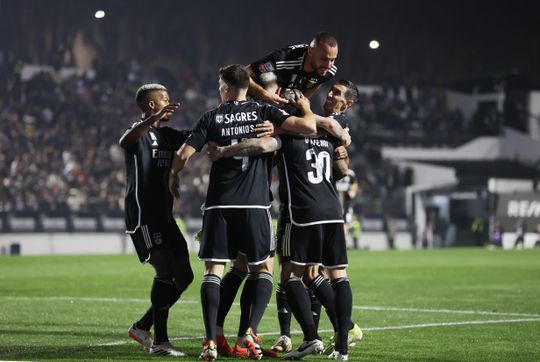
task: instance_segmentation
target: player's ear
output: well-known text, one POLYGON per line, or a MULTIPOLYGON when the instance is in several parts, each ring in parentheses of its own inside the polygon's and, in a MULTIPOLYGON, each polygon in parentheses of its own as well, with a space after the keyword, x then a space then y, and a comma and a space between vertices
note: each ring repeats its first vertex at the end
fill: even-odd
POLYGON ((152 100, 151 99, 148 103, 148 105, 149 109, 154 110, 156 106, 156 103, 152 100))

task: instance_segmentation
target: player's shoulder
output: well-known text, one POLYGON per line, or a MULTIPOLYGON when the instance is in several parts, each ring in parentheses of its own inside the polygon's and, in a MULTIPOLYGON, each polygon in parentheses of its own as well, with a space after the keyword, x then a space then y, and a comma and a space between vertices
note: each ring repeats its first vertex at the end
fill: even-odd
POLYGON ((276 50, 275 53, 279 55, 279 58, 284 61, 292 61, 302 59, 307 51, 309 44, 293 44, 295 45, 290 45, 280 49, 276 50))
POLYGON ((335 76, 337 72, 338 68, 334 63, 327 72, 326 77, 329 79, 335 76))

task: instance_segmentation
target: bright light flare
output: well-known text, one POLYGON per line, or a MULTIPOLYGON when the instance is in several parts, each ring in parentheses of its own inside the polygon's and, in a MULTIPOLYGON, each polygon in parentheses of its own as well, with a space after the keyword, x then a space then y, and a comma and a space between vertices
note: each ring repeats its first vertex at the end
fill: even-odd
POLYGON ((375 49, 379 48, 380 44, 378 41, 374 40, 372 40, 371 42, 370 40, 369 46, 371 49, 375 49))
POLYGON ((94 15, 96 19, 101 19, 105 17, 105 11, 101 10, 97 10, 94 15))

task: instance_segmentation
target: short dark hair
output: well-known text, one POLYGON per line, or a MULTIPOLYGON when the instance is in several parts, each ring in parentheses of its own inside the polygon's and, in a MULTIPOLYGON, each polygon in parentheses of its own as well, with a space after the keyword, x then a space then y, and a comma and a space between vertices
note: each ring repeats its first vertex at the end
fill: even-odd
POLYGON ((168 91, 166 87, 160 84, 154 83, 144 84, 138 89, 136 93, 135 100, 137 104, 141 110, 145 111, 151 94, 156 91, 168 91))
POLYGON ((350 100, 354 103, 358 100, 359 96, 359 91, 357 87, 353 82, 346 80, 342 79, 335 83, 337 84, 344 85, 347 89, 345 93, 345 98, 346 100, 350 100))
POLYGON ((248 89, 250 82, 250 78, 246 70, 244 65, 236 64, 232 64, 223 67, 219 69, 219 75, 224 82, 228 85, 235 88, 240 89, 248 89))
POLYGON ((318 45, 323 43, 329 45, 330 47, 334 47, 338 46, 338 43, 336 38, 331 34, 327 32, 323 31, 319 32, 318 32, 312 40, 310 46, 313 47, 318 46, 318 45))

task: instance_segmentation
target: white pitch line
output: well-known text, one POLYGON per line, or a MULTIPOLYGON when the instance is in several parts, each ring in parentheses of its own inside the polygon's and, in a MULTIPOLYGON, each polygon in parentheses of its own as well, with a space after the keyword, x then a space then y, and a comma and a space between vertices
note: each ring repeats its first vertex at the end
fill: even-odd
MULTIPOLYGON (((524 319, 493 320, 471 321, 451 322, 431 323, 395 326, 373 327, 367 327, 361 329, 364 331, 376 331, 399 330, 419 328, 442 327, 470 325, 496 324, 530 322, 540 322, 540 318, 528 318, 524 319)), ((113 346, 121 345, 133 343, 126 338, 126 340, 93 345, 90 347, 113 346)), ((190 336, 188 337, 180 337, 172 338, 170 339, 176 341, 185 340, 198 340, 202 338, 202 336, 190 336)), ((274 332, 269 332, 265 333, 260 333, 259 336, 277 336, 281 334, 274 332)), ((296 330, 292 330, 290 334, 295 335, 302 334, 302 331, 296 330)), ((320 330, 317 332, 326 333, 333 333, 333 330, 320 330)), ((227 338, 236 337, 236 335, 231 334, 226 336, 227 338)))
MULTIPOLYGON (((353 306, 353 309, 358 310, 385 311, 421 312, 426 313, 460 314, 481 315, 505 316, 528 317, 540 317, 540 314, 534 314, 510 312, 496 312, 490 311, 468 310, 436 309, 399 307, 377 306, 353 306)), ((117 298, 95 297, 80 297, 58 296, 31 297, 27 296, 0 296, 0 299, 17 300, 57 300, 74 302, 75 301, 98 302, 112 302, 110 303, 125 302, 149 303, 149 299, 137 298, 117 298)), ((200 304, 199 301, 181 299, 178 303, 183 304, 200 304)), ((269 308, 275 306, 274 304, 268 304, 269 308)), ((233 304, 237 305, 240 303, 235 303, 233 304)))
POLYGON ((416 312, 435 313, 458 314, 488 315, 507 316, 535 317, 540 317, 540 314, 513 313, 503 312, 484 311, 470 310, 463 310, 441 309, 410 308, 400 307, 392 307, 370 306, 353 306, 353 309, 360 310, 369 310, 374 311, 378 310, 383 311, 393 311, 416 312))

